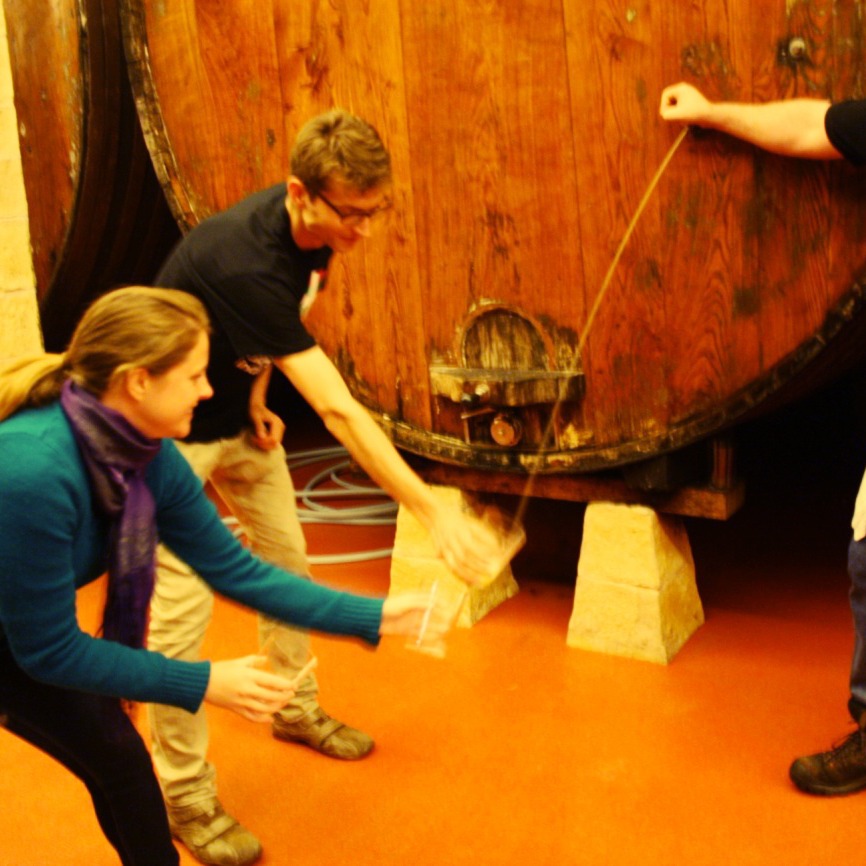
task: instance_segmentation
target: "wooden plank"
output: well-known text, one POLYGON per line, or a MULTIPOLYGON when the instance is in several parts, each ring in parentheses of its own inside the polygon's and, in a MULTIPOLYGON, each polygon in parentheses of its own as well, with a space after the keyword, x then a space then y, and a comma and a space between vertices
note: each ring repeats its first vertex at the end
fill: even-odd
MULTIPOLYGON (((566 0, 564 10, 569 58, 569 83, 576 138, 585 146, 578 152, 579 220, 584 256, 584 269, 588 301, 597 300, 615 255, 664 151, 646 132, 655 125, 660 84, 653 36, 657 25, 648 2, 624 4, 618 0, 566 0)), ((658 200, 653 197, 623 253, 588 335, 586 354, 587 394, 584 407, 589 427, 597 431, 614 429, 613 439, 652 436, 667 425, 669 403, 664 381, 664 293, 655 244, 661 222, 658 200)))
MULTIPOLYGON (((743 230, 742 190, 751 184, 751 165, 743 147, 728 137, 693 129, 672 163, 661 191, 665 208, 662 236, 668 251, 664 267, 668 287, 666 347, 672 420, 680 422, 724 402, 725 396, 749 383, 759 372, 760 335, 755 324, 739 312, 737 298, 750 281, 749 270, 755 247, 743 230)), ((696 85, 712 99, 741 98, 751 79, 750 41, 742 24, 761 12, 741 2, 714 2, 678 7, 679 15, 667 17, 664 29, 665 84, 684 79, 696 85)), ((669 141, 674 131, 660 122, 659 134, 669 141)))
POLYGON ((18 120, 23 172, 28 205, 33 261, 39 297, 44 297, 52 283, 57 264, 63 256, 63 246, 71 226, 78 197, 84 141, 84 80, 81 66, 82 50, 79 39, 79 5, 76 0, 54 3, 36 10, 30 0, 4 0, 16 113, 18 120), (54 69, 49 58, 63 58, 62 69, 54 69), (45 111, 46 104, 52 107, 52 111, 45 111))
POLYGON ((671 493, 646 493, 629 488, 621 479, 598 475, 573 475, 535 476, 530 480, 525 476, 486 472, 410 458, 413 467, 429 483, 455 486, 461 489, 518 496, 581 502, 601 501, 645 505, 659 512, 726 521, 740 508, 745 498, 745 483, 737 480, 730 489, 718 490, 708 487, 685 487, 671 493))
POLYGON ((560 0, 533 0, 518 4, 468 4, 454 0, 438 0, 432 3, 402 2, 404 57, 419 249, 418 255, 428 356, 433 363, 461 364, 461 337, 471 315, 482 305, 497 304, 525 311, 545 324, 561 342, 575 343, 573 332, 557 333, 584 310, 580 239, 573 214, 577 195, 574 173, 576 155, 573 122, 564 84, 567 75, 560 0))
MULTIPOLYGON (((827 163, 779 157, 755 149, 755 197, 761 208, 761 216, 755 225, 759 242, 757 279, 760 295, 759 318, 764 345, 763 368, 768 370, 787 354, 787 347, 798 345, 821 326, 830 300, 826 281, 829 201, 827 186, 827 163)), ((784 19, 775 18, 762 36, 760 51, 768 71, 766 88, 760 96, 767 99, 825 96, 827 91, 827 57, 832 53, 831 8, 804 0, 792 0, 786 4, 784 19), (803 54, 798 54, 797 42, 802 42, 803 54)))

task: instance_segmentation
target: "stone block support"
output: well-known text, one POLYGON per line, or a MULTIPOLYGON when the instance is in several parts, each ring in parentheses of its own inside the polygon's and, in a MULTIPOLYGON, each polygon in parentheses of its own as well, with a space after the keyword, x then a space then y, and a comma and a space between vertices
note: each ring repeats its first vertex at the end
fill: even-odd
MULTIPOLYGON (((519 592, 509 564, 489 583, 483 587, 468 588, 464 582, 454 575, 437 554, 428 532, 404 506, 399 506, 390 575, 390 592, 427 591, 437 581, 437 596, 462 605, 455 625, 469 628, 497 606, 519 592)), ((471 495, 453 487, 433 486, 434 493, 446 503, 463 511, 469 519, 476 519, 482 508, 471 495)))
POLYGON ((568 630, 568 646, 667 664, 705 619, 696 586, 694 563, 685 529, 680 518, 661 514, 645 506, 592 502, 586 508, 573 611, 568 630))

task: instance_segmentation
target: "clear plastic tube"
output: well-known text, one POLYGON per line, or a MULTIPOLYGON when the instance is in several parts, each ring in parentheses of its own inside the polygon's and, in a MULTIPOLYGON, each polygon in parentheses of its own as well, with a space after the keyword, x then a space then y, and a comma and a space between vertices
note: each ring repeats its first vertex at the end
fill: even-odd
MULTIPOLYGON (((357 484, 346 480, 338 474, 350 466, 347 449, 340 447, 324 447, 287 453, 287 463, 289 470, 331 461, 326 468, 312 476, 303 487, 295 492, 298 516, 302 524, 327 524, 357 526, 386 526, 395 524, 398 506, 382 489, 372 484, 357 484), (355 500, 368 497, 385 501, 364 505, 340 506, 332 504, 347 499, 355 500), (318 489, 321 484, 331 481, 340 489, 318 489)), ((312 554, 307 557, 311 564, 336 564, 362 562, 385 558, 392 554, 393 548, 387 547, 334 554, 312 554)), ((226 516, 224 522, 237 538, 244 533, 238 521, 234 516, 226 516)))

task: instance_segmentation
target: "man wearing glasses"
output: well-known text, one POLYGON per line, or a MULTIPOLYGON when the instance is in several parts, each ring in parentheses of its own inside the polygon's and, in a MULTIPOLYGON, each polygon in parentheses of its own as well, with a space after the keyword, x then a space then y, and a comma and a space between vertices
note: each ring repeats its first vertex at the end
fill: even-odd
MULTIPOLYGON (((207 372, 215 396, 196 407, 190 436, 178 445, 202 481, 210 481, 244 528, 260 556, 298 574, 309 575, 304 539, 295 508, 294 493, 282 446, 285 423, 264 402, 273 367, 286 376, 375 482, 409 509, 427 527, 447 565, 470 582, 484 572, 485 562, 494 556, 493 541, 466 524, 457 511, 445 507, 407 465, 366 410, 353 398, 340 374, 303 325, 302 317, 324 282, 332 252, 348 252, 371 233, 375 219, 390 207, 391 167, 389 155, 374 127, 344 111, 334 110, 312 119, 301 129, 292 149, 289 181, 257 193, 195 227, 176 247, 157 276, 157 285, 190 291, 206 304, 212 320, 211 356, 207 372)), ((217 798, 214 767, 206 759, 207 723, 203 711, 194 716, 170 707, 154 706, 150 717, 155 763, 167 805, 172 831, 202 863, 238 866, 256 861, 262 849, 256 837, 225 812, 217 798)), ((150 647, 171 657, 196 660, 213 608, 211 591, 168 551, 161 548, 150 625, 150 647)), ((274 717, 272 731, 278 739, 305 744, 329 756, 349 760, 362 758, 374 748, 371 737, 330 717, 318 705, 316 678, 307 674, 291 704, 274 717)), ((260 621, 260 639, 279 672, 291 679, 309 658, 308 634, 273 622, 260 621)))

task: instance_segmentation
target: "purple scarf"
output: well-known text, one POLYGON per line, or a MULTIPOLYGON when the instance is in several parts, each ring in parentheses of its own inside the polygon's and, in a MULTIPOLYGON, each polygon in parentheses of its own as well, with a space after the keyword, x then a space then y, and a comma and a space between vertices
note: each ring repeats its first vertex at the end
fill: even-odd
POLYGON ((110 521, 108 568, 109 580, 107 598, 103 618, 103 637, 136 648, 143 646, 150 598, 153 590, 155 574, 154 562, 157 539, 154 517, 155 503, 144 478, 146 467, 159 451, 161 442, 143 436, 122 414, 105 406, 93 395, 67 380, 62 389, 60 401, 80 450, 89 475, 96 503, 110 521))

